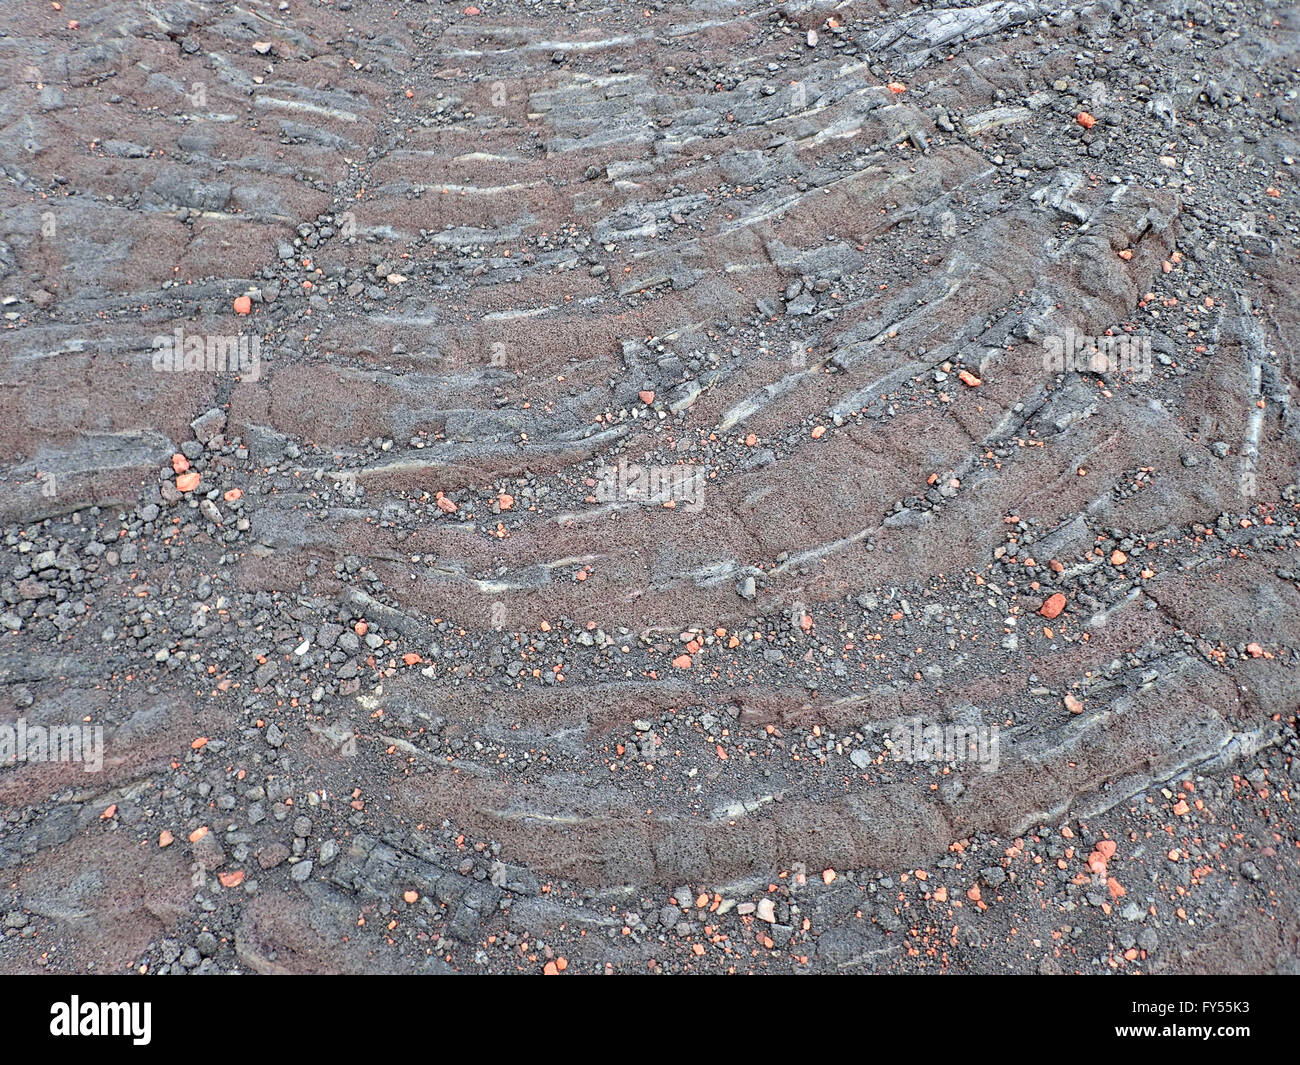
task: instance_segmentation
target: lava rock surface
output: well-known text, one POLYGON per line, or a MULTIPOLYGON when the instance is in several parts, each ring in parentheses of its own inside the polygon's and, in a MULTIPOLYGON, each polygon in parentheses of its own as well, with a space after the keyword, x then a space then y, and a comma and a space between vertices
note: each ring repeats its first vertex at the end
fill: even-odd
POLYGON ((1280 0, 788 3, 262 2, 32 2, 0 7, 0 441, 0 756, 6 730, 102 729, 102 765, 36 755, 0 761, 0 972, 769 972, 1151 973, 1300 971, 1297 707, 1300 703, 1297 110, 1300 8, 1280 0))

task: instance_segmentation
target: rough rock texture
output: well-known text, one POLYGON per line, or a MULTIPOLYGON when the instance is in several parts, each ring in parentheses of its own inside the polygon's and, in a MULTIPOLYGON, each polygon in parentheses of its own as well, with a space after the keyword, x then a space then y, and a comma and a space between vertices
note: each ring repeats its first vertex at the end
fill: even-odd
POLYGON ((0 727, 103 729, 103 767, 33 755, 0 765, 0 971, 311 972, 1220 972, 1300 970, 1296 812, 1300 619, 1296 133, 1300 8, 1281 2, 726 3, 109 2, 19 2, 0 9, 0 361, 0 727), (1087 358, 1056 356, 1084 336, 1087 358))

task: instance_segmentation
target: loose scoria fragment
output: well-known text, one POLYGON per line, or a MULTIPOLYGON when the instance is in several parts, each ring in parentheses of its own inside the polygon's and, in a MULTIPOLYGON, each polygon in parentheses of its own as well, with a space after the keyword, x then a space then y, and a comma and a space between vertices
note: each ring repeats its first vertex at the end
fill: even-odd
POLYGON ((1066 605, 1067 600, 1064 594, 1058 592, 1050 596, 1041 606, 1039 612, 1042 616, 1049 619, 1053 619, 1060 615, 1066 605))

